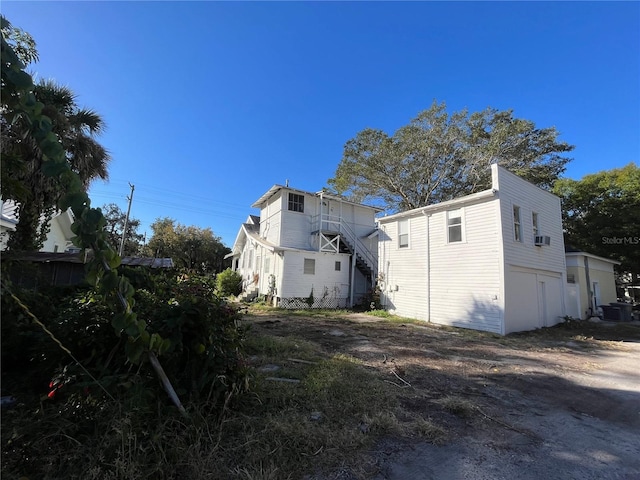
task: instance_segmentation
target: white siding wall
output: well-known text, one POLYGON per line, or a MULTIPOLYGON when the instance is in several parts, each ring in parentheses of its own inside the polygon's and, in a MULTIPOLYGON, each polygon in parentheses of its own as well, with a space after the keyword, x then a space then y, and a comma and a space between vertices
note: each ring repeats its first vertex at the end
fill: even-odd
POLYGON ((284 255, 281 253, 274 255, 273 275, 275 275, 276 285, 276 290, 275 294, 279 297, 283 289, 284 269, 284 255))
MULTIPOLYGON (((67 240, 63 231, 59 223, 55 219, 51 221, 50 230, 46 238, 40 251, 45 252, 64 252, 66 248, 67 244, 67 240)), ((119 244, 113 247, 118 248, 119 244)))
MULTIPOLYGON (((589 273, 589 279, 591 283, 591 288, 593 292, 593 283, 597 281, 600 292, 600 298, 596 299, 599 305, 608 305, 609 303, 617 301, 617 294, 615 284, 614 264, 610 262, 605 261, 592 257, 588 257, 589 273)), ((566 313, 577 318, 587 318, 590 313, 589 293, 586 279, 585 256, 578 254, 566 254, 567 274, 573 274, 578 289, 579 309, 576 313, 574 309, 566 313)))
POLYGON ((280 246, 287 247, 305 249, 312 249, 313 247, 311 243, 312 239, 311 232, 316 229, 312 224, 312 219, 318 212, 318 199, 314 196, 304 194, 304 213, 291 211, 288 210, 288 191, 282 189, 282 208, 281 221, 282 225, 281 230, 280 246))
POLYGON ((493 165, 494 173, 494 188, 497 188, 500 202, 505 268, 505 333, 553 325, 559 322, 565 314, 565 277, 566 273, 560 199, 519 178, 506 170, 493 165), (538 212, 539 234, 551 237, 551 244, 547 246, 535 246, 532 219, 532 212, 538 212), (522 242, 515 241, 513 210, 514 205, 519 206, 522 229, 522 242), (544 282, 544 289, 539 283, 544 282), (530 276, 525 281, 524 276, 530 276))
POLYGON ((253 282, 254 269, 256 253, 255 247, 251 241, 247 239, 244 244, 242 250, 239 260, 238 268, 237 272, 243 277, 243 289, 250 290, 257 287, 253 282))
POLYGON ((282 298, 305 298, 309 296, 313 287, 314 297, 319 298, 326 294, 340 298, 347 298, 349 294, 349 254, 333 254, 309 251, 310 252, 284 252, 284 270, 282 274, 282 284, 278 296, 282 298), (304 274, 304 258, 315 258, 315 274, 304 274), (341 261, 341 271, 335 271, 335 261, 341 261))
POLYGON ((496 200, 488 199, 476 204, 463 206, 464 242, 447 244, 446 209, 430 213, 428 219, 422 213, 409 219, 409 248, 398 248, 397 221, 381 222, 383 231, 380 240, 380 269, 384 276, 386 285, 384 297, 388 307, 398 315, 450 325, 490 331, 500 333, 502 318, 501 266, 500 259, 498 206, 496 200))
POLYGON ((564 280, 560 274, 545 273, 539 270, 510 267, 506 273, 507 280, 505 287, 506 294, 505 325, 505 334, 520 331, 551 326, 559 322, 559 316, 565 316, 565 297, 564 280))
POLYGON ((279 192, 262 206, 260 214, 260 236, 276 246, 280 241, 282 202, 282 196, 281 192, 279 192))
POLYGON ((404 248, 398 248, 398 222, 394 220, 387 222, 381 219, 381 231, 379 241, 379 270, 385 284, 385 288, 381 300, 386 308, 399 315, 428 321, 428 276, 426 218, 421 214, 409 217, 409 246, 404 248))
POLYGON ((259 276, 258 289, 260 295, 267 295, 269 292, 269 284, 271 275, 275 275, 275 267, 276 255, 260 244, 257 248, 257 255, 256 270, 259 276))
POLYGON ((343 203, 332 200, 329 204, 331 210, 329 214, 340 216, 349 226, 355 233, 357 237, 361 239, 365 236, 370 234, 375 227, 376 223, 375 214, 375 210, 369 208, 348 203, 343 203))
MULTIPOLYGON (((52 218, 49 224, 50 230, 40 251, 45 252, 64 252, 67 247, 71 245, 71 238, 75 235, 71 232, 70 227, 72 222, 69 212, 62 212, 52 218)), ((116 245, 115 249, 120 245, 116 245)))
POLYGON ((463 242, 447 244, 446 210, 432 216, 431 243, 431 321, 456 326, 501 333, 503 300, 501 289, 501 274, 499 234, 498 202, 494 198, 484 202, 463 206, 463 242))
POLYGON ((544 191, 501 168, 497 168, 498 174, 498 193, 501 204, 502 226, 504 242, 504 256, 506 264, 552 271, 559 273, 565 272, 565 258, 560 199, 550 193, 544 191), (538 213, 540 235, 551 236, 551 246, 535 246, 532 222, 532 212, 538 213), (514 237, 513 204, 520 207, 523 232, 523 242, 516 242, 514 237))

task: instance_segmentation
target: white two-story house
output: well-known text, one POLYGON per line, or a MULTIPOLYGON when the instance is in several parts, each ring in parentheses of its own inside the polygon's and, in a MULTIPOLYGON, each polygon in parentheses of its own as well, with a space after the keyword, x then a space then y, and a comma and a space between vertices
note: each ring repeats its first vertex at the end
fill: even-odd
POLYGON ((370 292, 375 284, 378 269, 376 215, 381 209, 351 202, 323 191, 315 193, 294 189, 287 186, 274 185, 251 206, 260 210, 260 216, 251 215, 241 227, 232 248, 232 268, 243 276, 243 290, 248 294, 267 296, 275 305, 285 308, 339 308, 357 305, 370 292))
POLYGON ((495 164, 491 166, 492 189, 438 204, 379 218, 379 283, 382 303, 385 308, 398 315, 441 324, 487 331, 503 334, 554 325, 566 315, 565 301, 566 269, 560 199, 495 164))

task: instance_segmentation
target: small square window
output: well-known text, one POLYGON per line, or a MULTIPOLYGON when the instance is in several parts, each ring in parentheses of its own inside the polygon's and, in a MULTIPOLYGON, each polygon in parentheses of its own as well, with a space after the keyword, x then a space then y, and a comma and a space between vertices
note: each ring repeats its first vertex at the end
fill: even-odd
POLYGON ((315 273, 315 259, 309 259, 305 258, 304 261, 304 266, 303 273, 305 274, 309 274, 314 275, 315 273))
POLYGON ((409 223, 408 219, 398 220, 398 248, 407 248, 409 245, 409 223))
POLYGON ((335 271, 341 271, 341 262, 339 261, 335 261, 335 271))
POLYGON ((288 202, 288 210, 296 212, 304 213, 304 195, 295 194, 293 193, 289 193, 288 202))

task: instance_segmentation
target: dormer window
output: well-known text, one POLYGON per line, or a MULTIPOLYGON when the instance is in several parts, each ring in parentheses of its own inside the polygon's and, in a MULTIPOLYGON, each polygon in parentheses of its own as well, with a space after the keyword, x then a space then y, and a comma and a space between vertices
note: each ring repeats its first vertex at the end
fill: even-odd
POLYGON ((288 210, 296 212, 304 213, 304 195, 301 195, 293 193, 288 193, 288 210))

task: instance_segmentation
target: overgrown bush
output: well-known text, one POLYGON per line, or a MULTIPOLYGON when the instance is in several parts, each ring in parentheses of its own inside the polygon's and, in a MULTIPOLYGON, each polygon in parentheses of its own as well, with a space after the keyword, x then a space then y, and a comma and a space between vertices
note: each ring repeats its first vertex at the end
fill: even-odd
MULTIPOLYGON (((70 292, 68 288, 38 293, 19 290, 16 295, 78 361, 79 365, 39 327, 10 295, 2 295, 2 333, 3 389, 22 390, 26 388, 46 395, 49 382, 56 381, 65 388, 58 388, 60 394, 89 390, 100 397, 106 389, 112 396, 130 400, 127 390, 135 384, 151 393, 148 398, 165 398, 148 363, 134 369, 127 361, 124 349, 124 337, 118 338, 110 324, 115 313, 100 301, 90 289, 77 288, 70 292)), ((137 279, 149 288, 136 290, 134 307, 139 319, 146 321, 148 330, 170 340, 172 346, 160 360, 177 393, 187 400, 204 397, 215 405, 229 391, 237 391, 245 384, 246 372, 242 351, 243 331, 238 325, 239 313, 215 294, 211 279, 206 277, 157 275, 137 279)))
MULTIPOLYGON (((16 397, 16 405, 2 414, 2 470, 9 477, 52 478, 137 478, 140 473, 119 470, 124 464, 129 468, 135 463, 121 463, 122 455, 142 455, 150 459, 149 450, 137 451, 137 442, 149 441, 148 435, 155 435, 153 425, 178 425, 181 432, 204 414, 218 418, 232 396, 247 389, 248 370, 243 355, 244 329, 238 326, 239 313, 216 295, 210 277, 160 274, 147 276, 141 273, 136 283, 147 286, 136 291, 134 308, 139 318, 146 320, 149 333, 158 333, 172 343, 160 362, 193 420, 185 421, 167 398, 150 365, 145 362, 136 367, 127 361, 124 347, 126 336, 116 337, 111 323, 114 313, 88 288, 50 289, 36 293, 11 287, 13 293, 75 358, 78 364, 29 315, 7 290, 2 296, 2 394, 16 397), (96 475, 86 471, 79 477, 79 462, 84 465, 85 457, 71 453, 84 451, 77 446, 86 444, 100 452, 100 458, 92 459, 96 475), (132 451, 121 451, 131 439, 132 451)), ((161 473, 153 478, 176 478, 177 471, 165 477, 161 473)), ((164 459, 179 466, 179 458, 164 459)))
POLYGON ((242 276, 229 268, 217 275, 216 280, 216 286, 218 294, 222 297, 235 296, 239 295, 242 291, 242 276))

